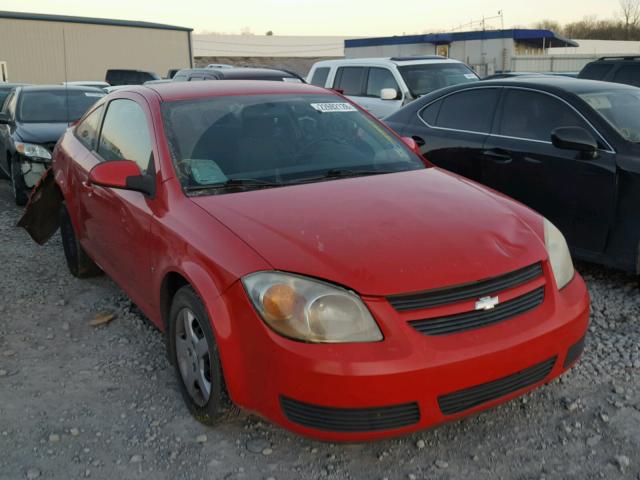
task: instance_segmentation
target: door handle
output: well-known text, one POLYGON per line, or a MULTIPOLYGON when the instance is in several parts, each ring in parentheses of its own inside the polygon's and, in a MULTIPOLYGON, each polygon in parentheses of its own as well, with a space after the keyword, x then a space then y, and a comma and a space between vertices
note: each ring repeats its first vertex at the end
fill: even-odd
POLYGON ((499 149, 490 149, 488 150, 484 150, 482 153, 483 156, 492 160, 499 163, 510 163, 512 160, 511 154, 505 150, 499 149))
POLYGON ((422 137, 418 136, 412 136, 411 138, 415 141, 418 146, 421 147, 425 145, 426 143, 426 142, 422 137))

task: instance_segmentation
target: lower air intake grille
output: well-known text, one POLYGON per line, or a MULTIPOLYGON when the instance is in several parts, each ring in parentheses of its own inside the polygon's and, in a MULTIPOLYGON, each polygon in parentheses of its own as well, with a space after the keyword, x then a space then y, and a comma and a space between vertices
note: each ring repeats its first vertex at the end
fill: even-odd
POLYGON ((285 397, 280 397, 281 406, 285 415, 290 421, 303 426, 326 431, 345 432, 364 432, 393 429, 409 426, 418 423, 420 416, 419 408, 417 403, 411 403, 382 407, 357 409, 347 408, 338 408, 318 406, 304 403, 285 397))
POLYGON ((476 310, 454 315, 443 317, 412 321, 408 323, 421 333, 427 335, 443 335, 463 332, 464 331, 487 326, 519 315, 538 307, 544 301, 544 287, 539 288, 521 296, 498 305, 492 309, 488 310, 476 310))
POLYGON ((501 379, 438 397, 438 403, 443 414, 448 415, 456 414, 501 397, 512 393, 541 381, 547 377, 553 368, 557 358, 556 356, 546 361, 501 379))
POLYGON ((583 336, 580 340, 571 346, 568 350, 563 366, 565 368, 567 368, 579 358, 583 351, 585 346, 585 337, 583 336))

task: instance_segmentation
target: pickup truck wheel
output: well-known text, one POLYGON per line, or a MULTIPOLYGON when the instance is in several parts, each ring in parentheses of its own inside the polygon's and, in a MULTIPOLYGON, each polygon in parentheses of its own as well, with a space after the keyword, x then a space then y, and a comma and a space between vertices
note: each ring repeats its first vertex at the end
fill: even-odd
POLYGON ((86 253, 78 241, 67 210, 64 204, 60 207, 60 228, 62 243, 68 268, 71 274, 78 278, 85 278, 99 275, 102 271, 86 253))
POLYGON ((11 180, 13 193, 16 205, 23 206, 27 204, 28 200, 28 194, 29 190, 26 185, 20 167, 19 162, 9 161, 10 166, 11 180))
POLYGON ((170 359, 175 368, 183 398, 191 414, 200 422, 207 425, 213 425, 223 417, 237 411, 232 407, 227 394, 218 350, 204 305, 193 289, 189 285, 180 289, 174 297, 170 311, 169 338, 170 359))

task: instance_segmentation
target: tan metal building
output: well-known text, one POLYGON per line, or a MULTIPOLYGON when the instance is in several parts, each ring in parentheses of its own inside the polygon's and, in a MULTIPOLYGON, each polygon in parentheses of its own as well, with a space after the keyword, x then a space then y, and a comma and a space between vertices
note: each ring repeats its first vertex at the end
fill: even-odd
POLYGON ((85 80, 104 80, 107 68, 122 68, 152 71, 164 77, 169 69, 192 67, 191 28, 144 22, 12 12, 0 12, 0 63, 5 62, 8 81, 41 84, 85 80))

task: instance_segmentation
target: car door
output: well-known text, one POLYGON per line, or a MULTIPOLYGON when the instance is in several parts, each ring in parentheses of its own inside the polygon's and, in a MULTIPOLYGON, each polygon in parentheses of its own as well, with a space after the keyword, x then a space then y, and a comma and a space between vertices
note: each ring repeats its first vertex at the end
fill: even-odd
POLYGON ((393 74, 389 69, 382 67, 370 67, 367 71, 367 76, 364 97, 360 100, 363 106, 372 114, 378 118, 383 118, 397 111, 402 105, 403 100, 399 85, 393 74), (381 90, 387 88, 394 89, 397 93, 396 99, 383 100, 381 97, 381 90))
POLYGON ((357 104, 362 108, 369 111, 371 107, 365 95, 367 67, 361 66, 344 66, 337 69, 334 79, 333 88, 339 90, 346 96, 357 104))
POLYGON ((422 108, 403 131, 403 135, 414 137, 426 158, 436 165, 477 181, 481 181, 484 142, 490 131, 500 92, 500 87, 479 87, 455 92, 432 102, 422 108))
POLYGON ((599 252, 604 249, 609 227, 612 221, 615 190, 615 155, 602 137, 581 114, 567 102, 559 97, 545 92, 525 88, 505 87, 498 111, 493 132, 486 141, 483 154, 487 159, 483 173, 484 183, 522 202, 548 218, 564 233, 570 246, 576 249, 599 252), (599 141, 601 147, 596 158, 587 159, 577 151, 556 148, 551 141, 551 132, 557 127, 582 127, 599 141))
MULTIPOLYGON (((90 251, 95 261, 143 308, 149 305, 149 299, 141 294, 148 286, 150 279, 150 261, 149 252, 150 224, 152 216, 153 199, 140 192, 89 185, 84 183, 85 193, 82 199, 83 206, 81 219, 90 251)), ((118 98, 108 102, 103 118, 97 147, 89 153, 85 169, 89 171, 94 166, 101 162, 125 159, 135 161, 143 174, 155 175, 156 169, 154 148, 155 136, 147 104, 143 98, 135 94, 127 94, 127 98, 118 98)))

